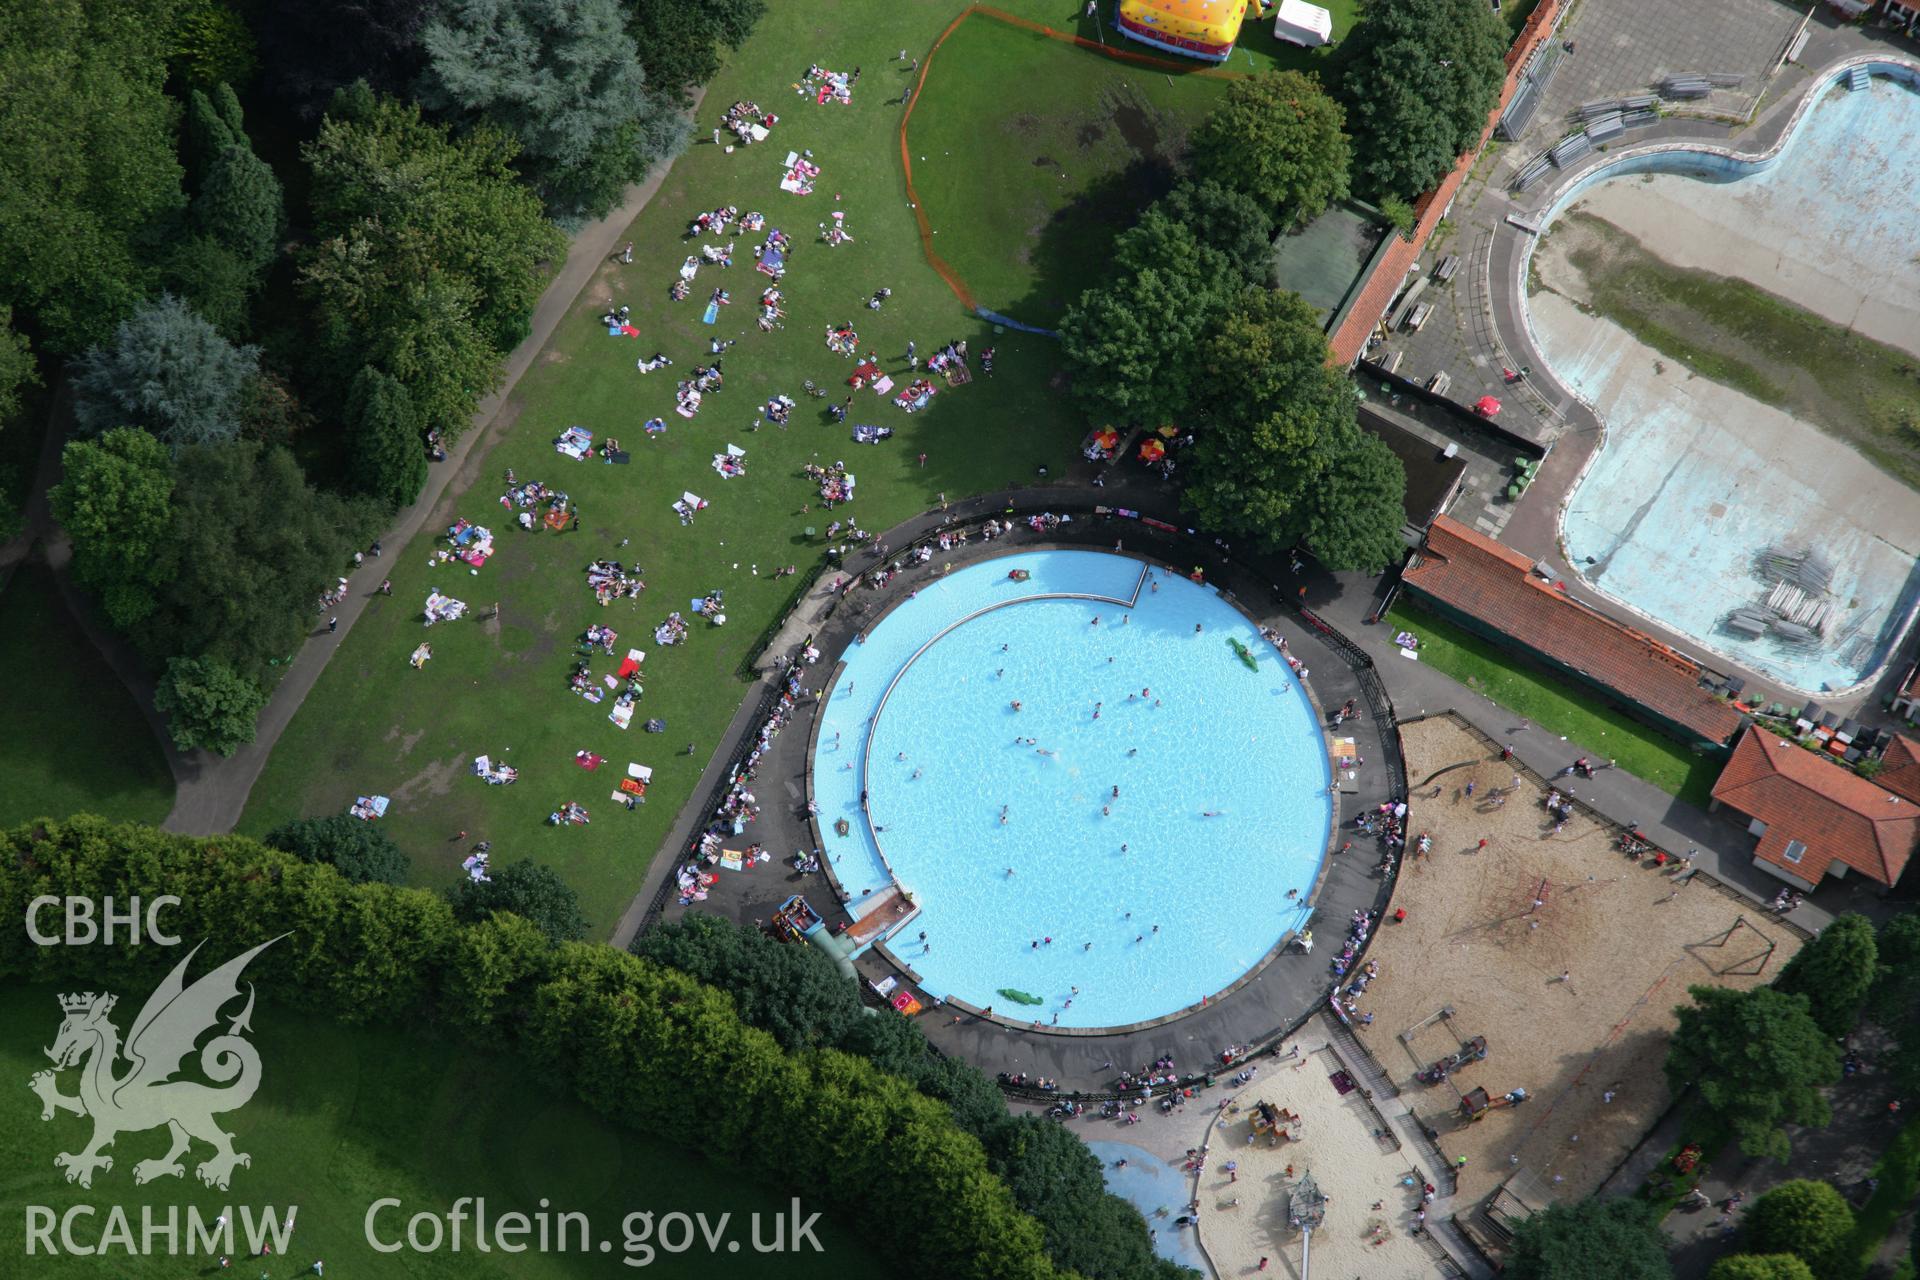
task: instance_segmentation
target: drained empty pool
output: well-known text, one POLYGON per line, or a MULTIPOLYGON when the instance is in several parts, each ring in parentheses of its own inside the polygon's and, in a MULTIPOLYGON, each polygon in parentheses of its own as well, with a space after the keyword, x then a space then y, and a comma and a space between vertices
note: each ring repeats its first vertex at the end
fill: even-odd
POLYGON ((1231 986, 1301 923, 1327 846, 1331 814, 1329 753, 1311 704, 1284 658, 1217 592, 1125 556, 1082 550, 1015 553, 959 570, 920 589, 849 650, 821 721, 814 760, 814 794, 834 871, 858 915, 895 882, 911 893, 921 912, 890 944, 931 993, 1058 1027, 1111 1027, 1167 1016, 1231 986))
POLYGON ((1821 374, 1832 373, 1838 352, 1815 351, 1806 358, 1828 362, 1813 375, 1768 358, 1763 336, 1753 338, 1746 375, 1675 356, 1690 335, 1662 332, 1655 300, 1639 322, 1616 322, 1610 309, 1593 305, 1595 276, 1583 274, 1581 254, 1567 247, 1585 233, 1590 255, 1586 272, 1606 271, 1608 246, 1651 255, 1674 269, 1746 281, 1823 321, 1920 356, 1920 258, 1912 250, 1913 191, 1920 189, 1920 94, 1911 68, 1877 63, 1863 79, 1844 75, 1814 90, 1785 144, 1758 161, 1675 145, 1632 154, 1588 174, 1553 204, 1530 279, 1542 285, 1528 296, 1528 326, 1556 375, 1607 422, 1607 438, 1562 513, 1562 536, 1571 564, 1596 589, 1701 649, 1715 652, 1807 693, 1848 691, 1870 680, 1896 650, 1912 619, 1920 578, 1920 496, 1878 460, 1836 438, 1832 415, 1849 411, 1821 374))

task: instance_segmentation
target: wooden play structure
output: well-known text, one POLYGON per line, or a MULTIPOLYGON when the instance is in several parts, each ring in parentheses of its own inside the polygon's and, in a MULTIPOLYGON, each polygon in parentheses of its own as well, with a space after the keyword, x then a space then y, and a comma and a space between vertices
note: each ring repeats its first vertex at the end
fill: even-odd
POLYGON ((1267 1134, 1270 1145, 1278 1145, 1282 1140, 1298 1142, 1302 1118, 1289 1109, 1279 1108, 1266 1101, 1260 1101, 1255 1106, 1251 1119, 1254 1134, 1267 1134))
POLYGON ((1461 1096, 1460 1112, 1470 1122, 1478 1122, 1491 1110, 1518 1106, 1528 1100, 1530 1094, 1523 1088, 1517 1087, 1497 1097, 1490 1096, 1485 1087, 1476 1087, 1461 1096))
POLYGON ((1485 1060, 1488 1050, 1485 1036, 1476 1036, 1463 1042, 1456 1052, 1433 1062, 1416 1074, 1416 1078, 1423 1084, 1437 1084, 1449 1078, 1452 1074, 1470 1063, 1485 1060))

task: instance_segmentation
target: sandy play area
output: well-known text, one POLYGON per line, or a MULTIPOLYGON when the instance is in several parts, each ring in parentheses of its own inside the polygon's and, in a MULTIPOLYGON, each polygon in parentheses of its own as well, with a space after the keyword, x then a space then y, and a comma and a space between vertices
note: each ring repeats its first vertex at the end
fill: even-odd
POLYGON ((1382 972, 1357 1002, 1375 1020, 1358 1031, 1415 1114, 1434 1130, 1447 1157, 1467 1156, 1459 1190, 1469 1203, 1509 1177, 1527 1175, 1531 1194, 1573 1199, 1592 1193, 1669 1103, 1661 1068, 1676 1006, 1694 983, 1748 988, 1771 980, 1799 945, 1799 935, 1702 878, 1688 885, 1619 853, 1614 829, 1578 815, 1553 835, 1543 786, 1528 777, 1496 808, 1489 796, 1511 787, 1516 772, 1487 741, 1453 718, 1435 718, 1403 726, 1412 802, 1407 831, 1432 833, 1433 853, 1405 867, 1392 903, 1408 917, 1381 929, 1370 953, 1382 972), (1488 1054, 1435 1086, 1418 1083, 1414 1073, 1475 1037, 1486 1037, 1488 1054), (1522 1087, 1530 1100, 1469 1121, 1460 1116, 1461 1093, 1483 1086, 1494 1099, 1522 1087))
POLYGON ((1264 1062, 1254 1080, 1232 1098, 1211 1134, 1207 1163, 1199 1182, 1201 1238, 1221 1277, 1256 1274, 1261 1257, 1267 1257, 1269 1275, 1300 1277, 1301 1237, 1287 1222, 1293 1187, 1310 1171, 1326 1200, 1324 1223, 1312 1238, 1312 1274, 1332 1276, 1418 1277, 1436 1274, 1434 1259, 1410 1233, 1421 1204, 1421 1184, 1411 1172, 1412 1162, 1393 1139, 1374 1136, 1387 1127, 1356 1088, 1342 1095, 1331 1081, 1343 1065, 1330 1048, 1312 1048, 1318 1037, 1309 1033, 1293 1058, 1264 1062), (1275 1141, 1252 1128, 1256 1107, 1261 1101, 1300 1118, 1292 1140, 1275 1141))

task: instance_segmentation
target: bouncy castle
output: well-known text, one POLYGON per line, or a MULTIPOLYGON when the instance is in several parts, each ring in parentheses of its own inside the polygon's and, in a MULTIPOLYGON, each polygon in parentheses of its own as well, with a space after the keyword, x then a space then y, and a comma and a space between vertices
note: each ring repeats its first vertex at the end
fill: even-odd
POLYGON ((1122 34, 1134 40, 1176 54, 1216 62, 1224 62, 1231 53, 1247 9, 1254 0, 1119 0, 1115 22, 1122 34))

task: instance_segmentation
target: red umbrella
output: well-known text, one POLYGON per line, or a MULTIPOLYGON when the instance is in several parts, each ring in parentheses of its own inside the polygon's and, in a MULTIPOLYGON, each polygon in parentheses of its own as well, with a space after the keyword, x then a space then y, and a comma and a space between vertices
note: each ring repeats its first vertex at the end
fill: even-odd
POLYGON ((1101 449, 1113 449, 1119 441, 1119 434, 1111 428, 1102 428, 1094 434, 1094 441, 1101 449))
POLYGON ((1495 417, 1502 407, 1499 400, 1490 395, 1485 395, 1475 404, 1475 410, 1479 415, 1490 418, 1495 417))
POLYGON ((1165 447, 1162 441, 1156 438, 1149 438, 1140 447, 1138 456, 1142 462, 1155 462, 1165 455, 1165 447))

